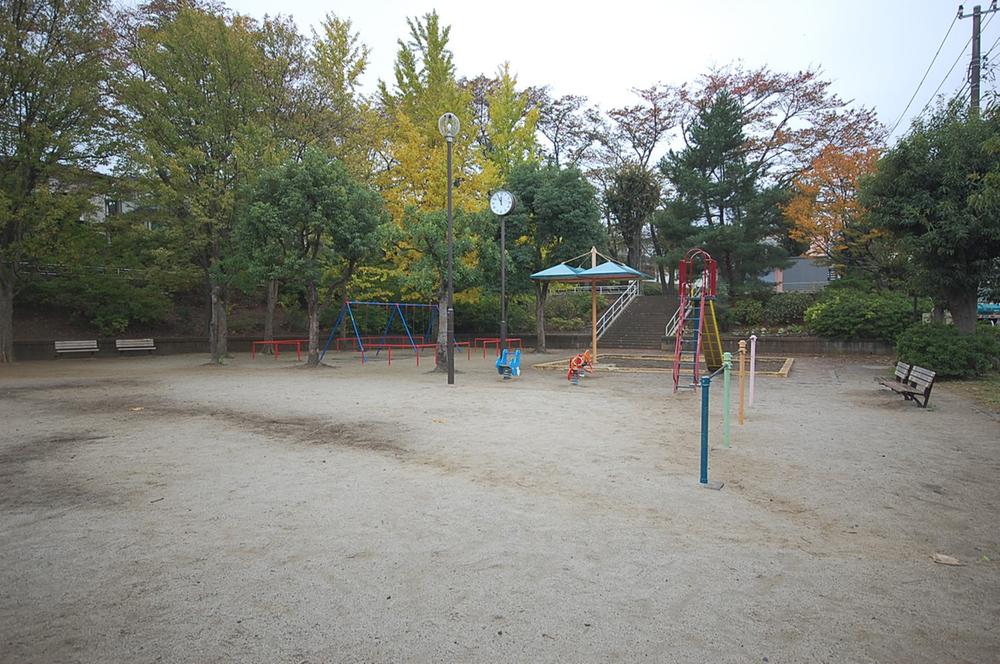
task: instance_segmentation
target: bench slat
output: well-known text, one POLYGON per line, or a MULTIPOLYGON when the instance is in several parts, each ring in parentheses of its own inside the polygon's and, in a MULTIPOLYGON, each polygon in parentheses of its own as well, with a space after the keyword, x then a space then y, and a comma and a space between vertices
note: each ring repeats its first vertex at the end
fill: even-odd
POLYGON ((150 338, 144 339, 116 339, 116 348, 119 352, 130 351, 150 351, 155 350, 154 340, 150 338))
POLYGON ((92 355, 98 351, 98 340, 70 340, 66 341, 54 341, 54 349, 57 357, 62 354, 75 353, 89 353, 92 355))
POLYGON ((912 400, 922 407, 926 407, 933 386, 936 378, 936 373, 925 368, 914 365, 908 367, 905 377, 901 377, 901 372, 906 365, 900 361, 895 368, 894 382, 884 378, 877 380, 880 384, 903 396, 906 400, 912 400))

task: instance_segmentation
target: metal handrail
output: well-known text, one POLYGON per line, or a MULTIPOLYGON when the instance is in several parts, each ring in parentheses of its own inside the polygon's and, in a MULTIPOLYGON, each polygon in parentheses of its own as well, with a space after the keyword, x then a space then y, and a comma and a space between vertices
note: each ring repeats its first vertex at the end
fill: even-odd
POLYGON ((625 291, 604 313, 597 322, 597 336, 599 339, 635 298, 638 297, 640 289, 638 281, 633 281, 625 291))

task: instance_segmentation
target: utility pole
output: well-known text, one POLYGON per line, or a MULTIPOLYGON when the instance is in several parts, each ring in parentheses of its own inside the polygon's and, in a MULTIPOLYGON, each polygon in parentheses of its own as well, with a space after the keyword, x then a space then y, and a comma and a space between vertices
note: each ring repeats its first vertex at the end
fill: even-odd
MULTIPOLYGON (((973 115, 978 115, 980 104, 981 51, 981 19, 983 14, 998 12, 997 0, 992 0, 990 8, 983 12, 980 5, 975 5, 971 14, 972 22, 972 56, 969 71, 970 93, 970 110, 973 115)), ((964 13, 963 6, 959 5, 958 19, 963 19, 971 16, 964 13)))

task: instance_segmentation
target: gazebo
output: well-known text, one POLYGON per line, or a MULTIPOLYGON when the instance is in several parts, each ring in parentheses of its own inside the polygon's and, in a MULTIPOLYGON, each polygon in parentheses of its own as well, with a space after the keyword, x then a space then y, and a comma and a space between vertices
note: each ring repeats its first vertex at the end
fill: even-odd
POLYGON ((597 349, 597 310, 596 299, 598 283, 614 281, 631 281, 652 278, 639 271, 619 263, 598 252, 595 246, 589 252, 560 263, 556 265, 532 274, 530 278, 537 281, 544 281, 574 283, 590 283, 591 287, 592 317, 592 359, 596 363, 598 358, 597 349), (590 268, 573 267, 567 263, 582 259, 590 255, 590 268), (598 256, 606 260, 598 265, 598 256))

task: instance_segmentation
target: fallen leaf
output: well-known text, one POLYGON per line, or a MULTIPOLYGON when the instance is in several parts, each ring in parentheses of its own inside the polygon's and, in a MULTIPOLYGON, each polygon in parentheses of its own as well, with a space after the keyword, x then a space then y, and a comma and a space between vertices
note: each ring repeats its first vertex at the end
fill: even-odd
POLYGON ((931 559, 936 563, 952 566, 964 566, 964 564, 954 557, 939 553, 934 553, 931 559))

